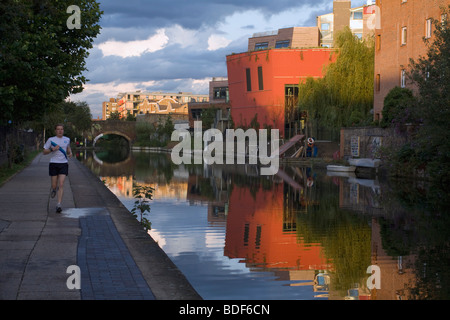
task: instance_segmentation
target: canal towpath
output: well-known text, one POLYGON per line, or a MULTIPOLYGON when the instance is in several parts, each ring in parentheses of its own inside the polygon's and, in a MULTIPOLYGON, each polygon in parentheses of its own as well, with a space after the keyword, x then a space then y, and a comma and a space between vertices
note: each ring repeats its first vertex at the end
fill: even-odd
POLYGON ((30 165, 10 179, 0 187, 0 300, 114 300, 121 299, 144 300, 197 300, 201 298, 185 277, 112 192, 87 168, 76 159, 69 159, 69 174, 64 184, 63 213, 56 213, 56 198, 50 198, 50 179, 48 175, 48 163, 50 158, 40 153, 30 165), (75 284, 81 284, 81 288, 77 288, 75 284), (77 267, 79 271, 74 271, 73 266, 77 267))

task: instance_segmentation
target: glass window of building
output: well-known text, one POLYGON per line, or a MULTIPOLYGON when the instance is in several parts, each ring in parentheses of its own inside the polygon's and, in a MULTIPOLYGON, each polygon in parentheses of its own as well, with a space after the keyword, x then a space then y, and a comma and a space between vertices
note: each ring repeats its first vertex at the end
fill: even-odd
POLYGON ((255 46, 255 50, 260 50, 267 49, 268 47, 268 42, 263 42, 259 43, 256 43, 255 46))
POLYGON ((290 40, 281 40, 276 42, 275 48, 286 48, 290 46, 290 40))

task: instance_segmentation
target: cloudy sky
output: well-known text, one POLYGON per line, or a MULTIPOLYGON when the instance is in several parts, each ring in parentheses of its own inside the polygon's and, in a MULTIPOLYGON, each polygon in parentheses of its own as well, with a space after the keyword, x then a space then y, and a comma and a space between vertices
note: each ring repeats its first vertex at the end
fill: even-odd
MULTIPOLYGON (((182 91, 203 94, 207 94, 209 82, 213 76, 227 76, 225 55, 247 51, 248 38, 254 33, 275 30, 286 27, 315 26, 317 15, 332 12, 332 0, 170 0, 98 0, 104 13, 100 22, 102 29, 95 41, 87 61, 88 70, 84 75, 90 80, 82 93, 69 97, 73 101, 86 101, 90 106, 94 118, 101 117, 101 104, 121 92, 138 90, 151 91, 178 92, 182 91)), ((366 0, 352 0, 352 8, 365 4, 366 0)))

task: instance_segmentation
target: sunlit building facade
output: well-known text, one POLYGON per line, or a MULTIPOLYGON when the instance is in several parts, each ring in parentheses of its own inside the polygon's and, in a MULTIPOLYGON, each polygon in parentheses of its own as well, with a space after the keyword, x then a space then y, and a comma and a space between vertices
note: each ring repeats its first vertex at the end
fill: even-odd
POLYGON ((407 75, 410 59, 416 59, 420 56, 426 56, 427 50, 424 40, 433 41, 433 34, 435 26, 433 24, 434 19, 439 21, 446 20, 442 13, 441 8, 450 5, 450 0, 423 0, 419 1, 411 0, 384 0, 376 2, 379 7, 380 13, 380 23, 376 31, 375 37, 376 43, 375 53, 374 82, 374 120, 377 121, 381 119, 384 99, 391 89, 397 86, 400 87, 414 89, 412 85, 407 82, 407 75))

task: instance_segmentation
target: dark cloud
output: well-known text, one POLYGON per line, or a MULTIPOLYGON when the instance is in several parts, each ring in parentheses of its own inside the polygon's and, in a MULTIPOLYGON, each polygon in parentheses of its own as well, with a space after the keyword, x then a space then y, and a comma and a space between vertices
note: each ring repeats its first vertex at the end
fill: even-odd
POLYGON ((185 28, 192 29, 198 29, 204 25, 211 26, 215 25, 226 17, 236 12, 241 12, 247 10, 259 10, 267 16, 274 14, 307 4, 312 5, 323 6, 323 4, 333 0, 280 0, 276 1, 270 0, 228 0, 225 2, 222 0, 200 0, 196 1, 176 0, 169 1, 165 0, 134 0, 130 1, 116 0, 101 0, 101 9, 105 12, 101 22, 104 27, 143 28, 157 28, 166 27, 174 24, 178 24, 185 28))
POLYGON ((198 51, 191 48, 182 48, 180 44, 173 44, 168 46, 161 50, 151 53, 146 53, 137 57, 130 57, 124 58, 116 56, 108 56, 104 57, 99 49, 94 49, 86 67, 90 70, 89 75, 90 83, 105 83, 114 81, 127 82, 134 82, 159 81, 173 79, 191 78, 196 79, 203 79, 207 77, 220 76, 226 75, 226 55, 236 52, 246 51, 247 41, 246 37, 233 42, 225 48, 220 49, 213 51, 204 50, 198 51))

